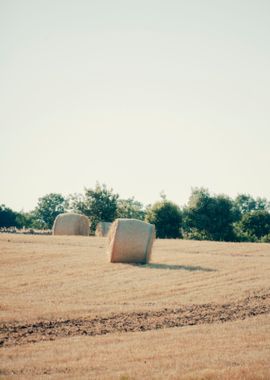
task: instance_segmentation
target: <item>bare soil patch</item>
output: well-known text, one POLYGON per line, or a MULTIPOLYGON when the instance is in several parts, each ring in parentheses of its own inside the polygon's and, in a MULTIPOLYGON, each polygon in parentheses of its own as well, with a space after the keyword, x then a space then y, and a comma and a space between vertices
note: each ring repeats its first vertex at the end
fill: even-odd
POLYGON ((216 304, 186 305, 173 309, 166 308, 156 311, 125 313, 118 314, 103 318, 99 317, 92 319, 70 319, 64 320, 42 321, 30 324, 10 323, 2 323, 0 326, 0 346, 10 346, 28 343, 34 343, 49 340, 54 340, 58 338, 72 336, 92 336, 109 334, 119 332, 126 332, 143 331, 174 327, 179 327, 203 324, 209 324, 217 322, 225 322, 237 320, 243 320, 249 317, 270 313, 270 290, 267 294, 251 296, 244 299, 236 303, 216 304))

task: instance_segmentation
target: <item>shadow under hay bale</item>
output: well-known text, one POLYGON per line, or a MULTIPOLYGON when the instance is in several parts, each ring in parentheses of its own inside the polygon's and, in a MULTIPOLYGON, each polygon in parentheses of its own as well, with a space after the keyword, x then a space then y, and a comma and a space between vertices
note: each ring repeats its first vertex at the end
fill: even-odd
POLYGON ((58 215, 55 220, 54 223, 52 231, 53 235, 78 235, 89 236, 89 225, 90 227, 89 219, 85 216, 80 214, 72 213, 64 213, 58 215))
POLYGON ((153 242, 155 238, 155 226, 151 224, 134 219, 116 219, 113 223, 110 229, 108 239, 108 253, 110 262, 133 263, 139 263, 144 264, 148 263, 150 259, 153 242))
POLYGON ((199 266, 183 265, 170 264, 158 263, 149 263, 145 265, 137 264, 132 264, 131 262, 131 265, 141 268, 157 269, 166 270, 183 270, 192 272, 195 271, 211 272, 215 272, 218 270, 216 269, 215 269, 204 267, 199 266))
POLYGON ((108 222, 99 222, 97 225, 95 233, 95 236, 100 237, 106 237, 108 235, 110 227, 111 227, 112 223, 108 222))

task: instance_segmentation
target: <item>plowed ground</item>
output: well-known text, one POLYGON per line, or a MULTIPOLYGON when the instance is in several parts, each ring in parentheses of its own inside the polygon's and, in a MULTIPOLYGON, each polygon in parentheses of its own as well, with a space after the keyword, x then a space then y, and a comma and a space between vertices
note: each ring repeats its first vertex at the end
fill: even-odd
POLYGON ((163 309, 159 311, 124 313, 105 318, 99 317, 92 319, 80 319, 43 321, 30 324, 4 324, 0 325, 0 346, 9 346, 27 343, 34 343, 47 340, 54 340, 61 337, 80 336, 84 335, 89 336, 104 335, 119 332, 128 332, 154 330, 163 328, 178 327, 233 321, 247 318, 264 314, 270 314, 270 293, 259 296, 248 297, 241 302, 221 305, 216 304, 188 305, 174 309, 163 309))

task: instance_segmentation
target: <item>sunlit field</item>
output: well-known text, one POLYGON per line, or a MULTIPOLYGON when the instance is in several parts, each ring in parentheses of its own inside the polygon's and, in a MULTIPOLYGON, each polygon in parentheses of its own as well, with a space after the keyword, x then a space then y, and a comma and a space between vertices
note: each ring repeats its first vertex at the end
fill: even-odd
POLYGON ((270 244, 205 242, 177 240, 156 240, 153 247, 151 264, 145 265, 111 264, 106 254, 106 238, 85 237, 29 236, 10 234, 0 234, 0 283, 1 293, 0 316, 0 378, 30 378, 141 379, 270 379, 270 244))

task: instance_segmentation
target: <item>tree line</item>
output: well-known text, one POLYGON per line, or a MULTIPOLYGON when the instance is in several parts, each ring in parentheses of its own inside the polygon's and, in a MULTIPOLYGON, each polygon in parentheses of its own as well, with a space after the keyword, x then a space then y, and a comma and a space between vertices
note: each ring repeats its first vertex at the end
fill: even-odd
POLYGON ((161 199, 153 204, 145 206, 134 198, 122 199, 111 189, 97 183, 94 188, 86 188, 83 194, 73 194, 65 198, 61 194, 52 193, 39 198, 38 203, 34 210, 30 212, 16 212, 4 205, 0 205, 0 227, 8 227, 44 229, 51 229, 55 218, 60 213, 74 211, 85 215, 90 219, 91 230, 93 234, 99 221, 111 222, 117 218, 133 218, 146 221, 155 225, 157 238, 179 238, 199 240, 231 241, 242 242, 270 242, 270 202, 264 198, 255 198, 247 194, 240 194, 234 199, 224 195, 211 195, 206 188, 193 188, 186 206, 181 207, 168 200, 165 194, 161 193, 161 199))

